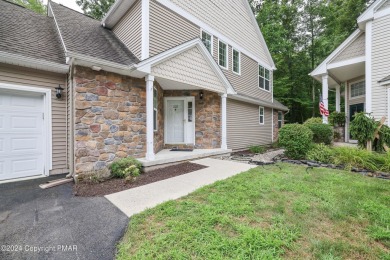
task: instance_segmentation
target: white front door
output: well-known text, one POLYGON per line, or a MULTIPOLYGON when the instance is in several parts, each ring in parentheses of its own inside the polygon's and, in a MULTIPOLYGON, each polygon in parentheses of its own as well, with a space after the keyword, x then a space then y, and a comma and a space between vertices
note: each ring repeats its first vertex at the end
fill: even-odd
POLYGON ((170 144, 194 144, 194 133, 195 129, 194 114, 195 113, 194 108, 194 97, 182 97, 176 98, 165 98, 165 143, 170 144))
POLYGON ((44 99, 43 94, 38 94, 32 95, 19 92, 8 92, 0 90, 0 180, 2 180, 39 175, 44 175, 44 146, 45 142, 44 138, 44 99))

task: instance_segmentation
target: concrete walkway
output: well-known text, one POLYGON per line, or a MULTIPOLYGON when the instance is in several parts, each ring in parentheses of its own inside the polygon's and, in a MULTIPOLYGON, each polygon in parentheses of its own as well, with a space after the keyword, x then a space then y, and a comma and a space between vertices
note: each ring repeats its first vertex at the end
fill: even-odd
POLYGON ((129 217, 133 215, 141 212, 148 208, 151 208, 168 200, 177 199, 190 193, 202 187, 227 178, 256 167, 255 165, 251 165, 230 161, 226 161, 208 158, 192 162, 207 166, 208 168, 186 174, 165 180, 113 194, 105 196, 110 201, 129 217))

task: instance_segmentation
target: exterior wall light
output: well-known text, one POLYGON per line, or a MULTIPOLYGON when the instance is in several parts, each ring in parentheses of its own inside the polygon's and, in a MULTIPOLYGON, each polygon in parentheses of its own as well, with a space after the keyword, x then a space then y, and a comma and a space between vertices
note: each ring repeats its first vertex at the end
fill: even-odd
POLYGON ((203 100, 203 95, 204 97, 203 91, 200 91, 199 96, 200 100, 203 100))
POLYGON ((57 99, 61 99, 62 95, 62 91, 65 90, 60 86, 62 85, 58 85, 58 87, 54 89, 56 89, 56 95, 57 99))

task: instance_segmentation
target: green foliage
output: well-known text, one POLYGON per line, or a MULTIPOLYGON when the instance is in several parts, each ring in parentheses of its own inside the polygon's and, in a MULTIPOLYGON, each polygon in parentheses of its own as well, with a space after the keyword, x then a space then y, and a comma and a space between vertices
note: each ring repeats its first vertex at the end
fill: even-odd
POLYGON ((116 0, 76 0, 77 5, 79 5, 86 15, 90 16, 98 20, 101 20, 109 10, 111 6, 115 1, 116 0))
POLYGON ((353 139, 358 140, 358 143, 360 147, 365 148, 367 144, 367 142, 374 139, 374 135, 375 131, 377 128, 377 124, 374 119, 370 116, 363 112, 359 113, 354 114, 354 120, 351 122, 350 127, 350 132, 353 139))
POLYGON ((384 162, 384 159, 382 155, 376 153, 372 153, 366 150, 348 147, 337 147, 333 148, 334 154, 334 164, 340 165, 344 165, 346 170, 351 170, 352 168, 365 169, 372 171, 378 171, 382 166, 384 162))
POLYGON ((332 143, 334 135, 333 132, 333 127, 329 125, 320 123, 322 124, 308 124, 307 126, 313 133, 313 141, 318 144, 321 143, 325 143, 323 144, 329 145, 332 143))
POLYGON ((373 149, 378 152, 384 152, 384 145, 388 145, 386 146, 390 147, 390 128, 386 125, 382 125, 379 132, 379 139, 375 139, 375 140, 373 144, 373 149))
POLYGON ((120 159, 112 163, 110 166, 111 173, 114 178, 130 178, 139 176, 141 172, 142 164, 137 160, 133 158, 129 157, 130 158, 126 158, 120 159))
POLYGON ((13 2, 33 11, 40 14, 46 14, 46 7, 43 3, 42 0, 11 0, 11 2, 13 2))
POLYGON ((323 122, 321 117, 313 117, 308 119, 304 122, 305 127, 306 126, 313 124, 322 124, 323 122))
POLYGON ((346 114, 342 112, 335 112, 337 111, 333 112, 329 115, 329 121, 331 125, 336 126, 345 126, 346 120, 346 114))
POLYGON ((250 152, 257 154, 261 154, 265 152, 266 150, 267 149, 263 146, 250 146, 249 149, 250 152))
POLYGON ((332 149, 328 146, 323 144, 318 144, 314 146, 313 147, 308 153, 306 157, 309 161, 310 160, 323 163, 333 163, 334 158, 333 157, 334 153, 332 149))
POLYGON ((279 130, 279 144, 286 149, 285 153, 289 158, 296 159, 300 159, 305 158, 306 153, 309 151, 312 144, 313 134, 311 130, 307 127, 303 125, 297 124, 288 124, 284 126, 279 130))

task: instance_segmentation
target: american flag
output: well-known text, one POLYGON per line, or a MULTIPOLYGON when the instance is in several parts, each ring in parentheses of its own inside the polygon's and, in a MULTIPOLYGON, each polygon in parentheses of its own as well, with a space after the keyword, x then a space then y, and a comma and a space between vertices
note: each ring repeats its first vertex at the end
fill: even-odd
POLYGON ((329 116, 329 110, 326 109, 323 101, 322 95, 320 93, 320 101, 319 106, 320 114, 323 116, 329 116))

